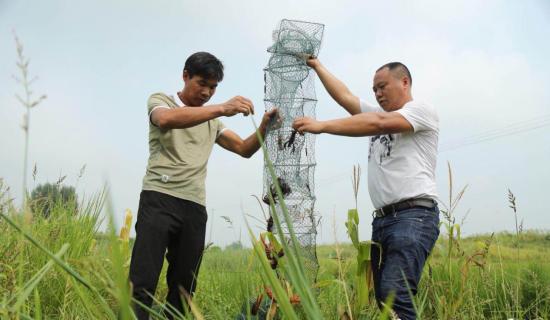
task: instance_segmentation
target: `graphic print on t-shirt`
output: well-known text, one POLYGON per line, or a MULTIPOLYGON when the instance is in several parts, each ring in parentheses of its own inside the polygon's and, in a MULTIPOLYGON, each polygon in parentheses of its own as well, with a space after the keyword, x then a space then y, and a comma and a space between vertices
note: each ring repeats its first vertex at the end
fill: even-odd
POLYGON ((371 137, 368 158, 370 162, 371 157, 374 157, 378 164, 382 164, 383 160, 391 156, 391 152, 394 145, 395 139, 394 135, 390 134, 384 135, 379 135, 371 137))

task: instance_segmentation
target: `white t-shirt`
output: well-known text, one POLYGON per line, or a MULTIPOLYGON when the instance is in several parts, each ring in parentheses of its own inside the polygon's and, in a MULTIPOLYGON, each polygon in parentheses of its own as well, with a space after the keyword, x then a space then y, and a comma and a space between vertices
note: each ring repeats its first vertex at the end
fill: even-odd
MULTIPOLYGON (((437 157, 439 122, 436 110, 430 105, 416 101, 410 101, 397 111, 412 125, 414 132, 381 135, 370 137, 368 160, 368 187, 373 206, 377 209, 404 200, 418 197, 437 199, 437 193, 435 179, 435 172, 437 157)), ((386 112, 382 109, 361 100, 361 112, 386 112)))

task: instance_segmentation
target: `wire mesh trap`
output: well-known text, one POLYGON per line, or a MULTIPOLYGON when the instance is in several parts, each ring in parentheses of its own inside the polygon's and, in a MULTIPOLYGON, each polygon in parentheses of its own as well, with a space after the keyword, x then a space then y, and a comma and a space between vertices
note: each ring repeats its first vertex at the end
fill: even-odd
MULTIPOLYGON (((323 36, 324 24, 283 19, 273 34, 273 43, 267 50, 271 54, 264 72, 264 103, 267 111, 278 107, 281 120, 278 125, 269 125, 266 133, 265 142, 269 159, 272 164, 299 243, 301 247, 306 275, 312 283, 316 280, 318 269, 316 250, 317 220, 314 213, 315 197, 314 190, 315 152, 315 139, 313 134, 299 135, 292 127, 292 122, 298 117, 315 117, 316 96, 314 87, 315 73, 305 62, 309 56, 318 56, 323 36)), ((266 161, 264 168, 264 180, 263 201, 269 205, 270 198, 274 200, 275 210, 274 214, 279 218, 283 234, 290 235, 283 214, 280 201, 275 190, 275 185, 266 161)))

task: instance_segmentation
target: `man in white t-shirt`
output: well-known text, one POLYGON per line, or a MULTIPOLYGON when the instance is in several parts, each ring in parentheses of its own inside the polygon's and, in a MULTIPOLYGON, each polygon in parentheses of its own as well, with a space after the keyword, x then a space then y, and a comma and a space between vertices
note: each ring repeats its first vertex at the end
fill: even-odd
POLYGON ((393 292, 395 296, 392 308, 401 319, 415 319, 416 315, 409 290, 415 295, 425 262, 439 235, 439 210, 437 206, 435 176, 439 126, 438 116, 434 108, 424 103, 414 100, 411 93, 412 77, 407 67, 399 62, 386 63, 375 72, 373 88, 379 107, 371 105, 353 95, 347 87, 327 70, 316 58, 310 58, 308 63, 317 73, 324 86, 333 99, 350 113, 350 117, 326 121, 318 121, 307 117, 294 120, 293 127, 301 133, 325 133, 348 136, 370 136, 368 160, 368 184, 371 200, 375 207, 372 240, 380 245, 371 247, 371 258, 376 298, 380 307, 393 292))

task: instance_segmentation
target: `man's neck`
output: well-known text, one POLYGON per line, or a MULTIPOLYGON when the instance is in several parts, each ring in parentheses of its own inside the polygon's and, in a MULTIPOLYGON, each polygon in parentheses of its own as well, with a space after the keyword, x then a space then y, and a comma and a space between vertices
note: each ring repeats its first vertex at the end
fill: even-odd
POLYGON ((399 108, 395 109, 398 110, 404 107, 404 105, 405 105, 410 102, 413 101, 412 95, 408 95, 408 96, 404 98, 402 103, 401 103, 399 108))
POLYGON ((185 105, 187 106, 190 105, 188 101, 185 100, 187 100, 184 95, 183 93, 183 89, 182 91, 178 91, 177 93, 177 97, 179 101, 180 102, 181 102, 185 105))

